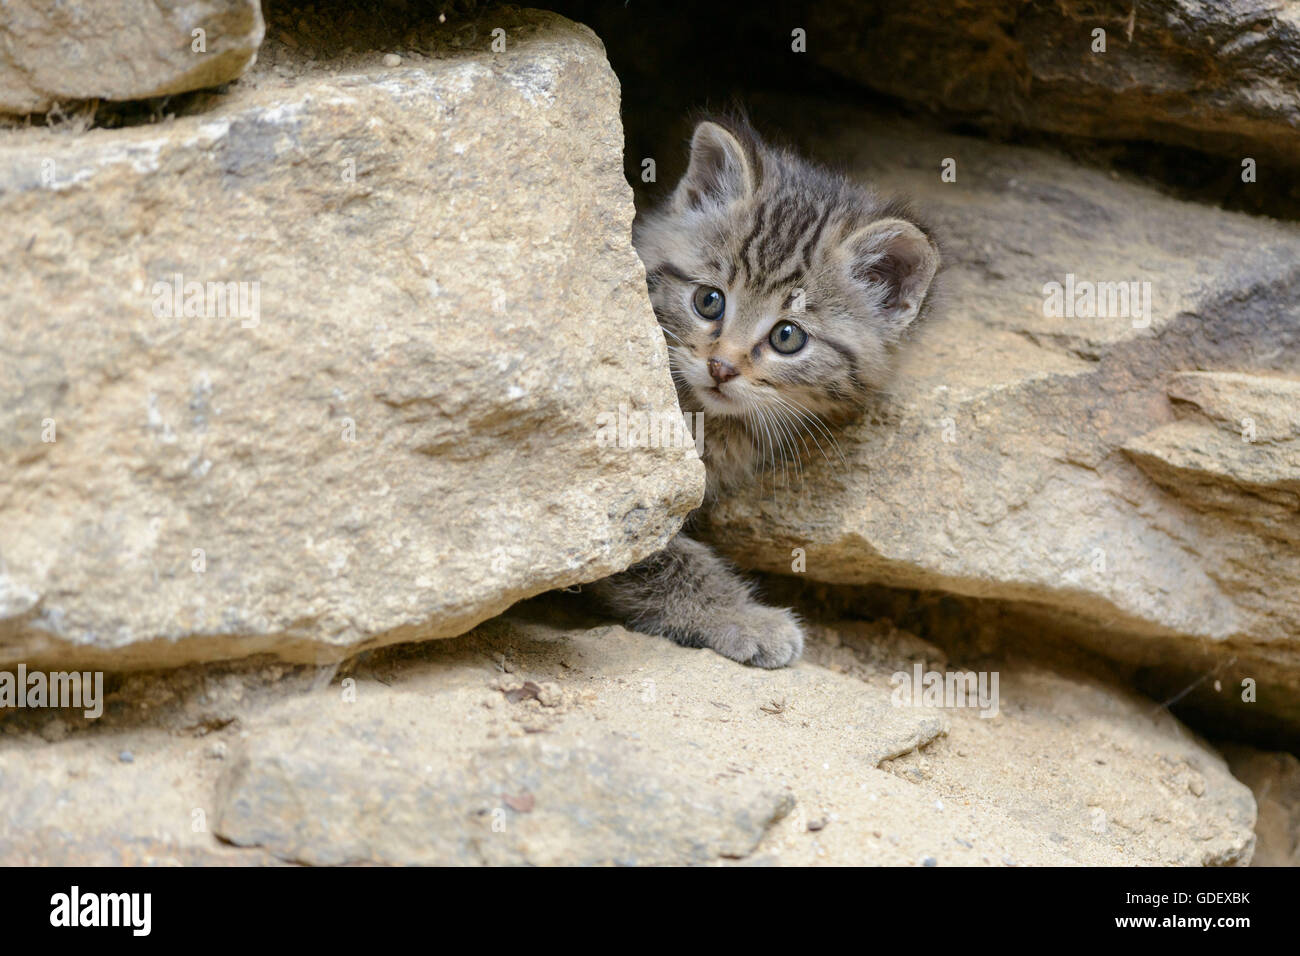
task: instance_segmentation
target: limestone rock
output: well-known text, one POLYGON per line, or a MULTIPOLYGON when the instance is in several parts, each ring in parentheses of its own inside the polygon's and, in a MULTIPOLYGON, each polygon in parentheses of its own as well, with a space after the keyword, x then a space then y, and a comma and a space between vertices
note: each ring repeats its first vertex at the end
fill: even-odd
POLYGON ((414 766, 392 770, 376 765, 374 742, 362 747, 351 741, 299 740, 291 750, 273 737, 236 759, 218 787, 216 834, 235 845, 263 848, 288 861, 312 864, 372 863, 431 865, 549 865, 641 865, 702 863, 749 855, 769 825, 787 813, 793 801, 787 793, 749 789, 735 796, 681 785, 610 737, 591 745, 553 744, 532 737, 477 753, 468 765, 438 776, 420 775, 414 766))
POLYGON ((158 0, 104 0, 91 4, 52 4, 45 0, 13 0, 0 7, 0 112, 18 113, 45 112, 55 103, 88 99, 127 100, 161 96, 215 86, 236 79, 254 61, 265 30, 259 0, 203 0, 181 3, 158 0))
MULTIPOLYGON (((848 110, 829 109, 804 137, 816 155, 843 160, 863 179, 914 196, 939 229, 947 263, 934 316, 902 354, 891 397, 839 438, 845 461, 809 446, 801 481, 769 475, 762 487, 720 503, 709 517, 711 538, 741 565, 791 575, 794 548, 806 552, 804 577, 828 583, 940 590, 1042 611, 1052 622, 1068 623, 1110 655, 1147 665, 1233 665, 1241 673, 1217 674, 1230 689, 1241 676, 1272 685, 1249 705, 1220 694, 1218 710, 1265 712, 1300 730, 1300 509, 1296 508, 1300 480, 1300 228, 1175 200, 1044 153, 933 133, 848 110), (1127 311, 1107 293, 1088 307, 1084 284, 1139 284, 1127 311), (1074 315, 1052 308, 1053 284, 1076 291, 1074 315), (956 158, 957 182, 940 181, 943 158, 956 158)), ((769 108, 794 124, 807 107, 781 100, 769 108)))
POLYGON ((1127 442, 1122 449, 1157 483, 1194 506, 1220 511, 1271 535, 1295 542, 1300 534, 1300 380, 1225 373, 1187 372, 1170 375, 1167 391, 1177 418, 1127 442))
POLYGON ((885 624, 837 621, 812 625, 805 660, 779 672, 741 667, 715 654, 573 616, 577 600, 550 596, 530 602, 460 637, 370 652, 318 680, 314 668, 235 661, 134 676, 109 695, 103 718, 92 722, 68 717, 60 734, 47 733, 48 712, 9 712, 0 724, 0 864, 54 859, 71 864, 138 860, 216 863, 777 864, 1101 865, 1245 864, 1253 847, 1254 799, 1213 750, 1148 701, 1099 679, 1005 661, 949 662, 937 648, 885 624), (996 713, 969 706, 934 707, 898 697, 898 676, 924 669, 999 672, 996 713), (529 683, 548 690, 545 700, 512 692, 529 683))
POLYGON ((118 668, 267 653, 302 660, 336 660, 358 646, 459 634, 528 595, 601 578, 662 547, 702 496, 703 470, 694 449, 599 447, 600 418, 621 408, 676 411, 666 355, 630 240, 631 192, 622 176, 618 85, 591 31, 549 13, 496 14, 509 39, 505 53, 490 53, 488 33, 402 68, 333 73, 306 64, 292 82, 264 76, 235 88, 209 112, 158 125, 66 135, 32 128, 0 136, 0 265, 6 277, 0 288, 0 664, 80 661, 118 668))
POLYGON ((1257 844, 1252 866, 1300 866, 1300 760, 1290 753, 1263 751, 1243 745, 1229 745, 1223 751, 1233 775, 1251 788, 1258 807, 1257 844))
POLYGON ((932 0, 908 4, 822 0, 808 12, 809 53, 823 66, 886 93, 954 113, 1073 135, 1112 139, 1155 140, 1231 155, 1235 166, 1245 157, 1272 157, 1293 166, 1300 149, 1300 7, 1292 0, 1157 0, 1141 3, 1068 0, 1049 4, 1029 2, 955 4, 932 0), (1104 31, 1104 53, 1098 47, 1097 30, 1104 31))

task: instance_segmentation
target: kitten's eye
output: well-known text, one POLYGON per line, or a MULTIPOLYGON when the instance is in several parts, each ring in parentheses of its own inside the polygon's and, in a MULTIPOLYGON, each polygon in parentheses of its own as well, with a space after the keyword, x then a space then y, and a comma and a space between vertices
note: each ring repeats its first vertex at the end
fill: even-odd
POLYGON ((808 337, 805 331, 797 325, 791 322, 785 321, 774 326, 769 336, 769 342, 776 351, 783 354, 792 354, 800 350, 806 343, 808 337))
POLYGON ((710 320, 715 320, 721 317, 725 309, 725 298, 723 293, 717 288, 706 286, 698 286, 693 295, 693 304, 696 311, 701 317, 710 320))

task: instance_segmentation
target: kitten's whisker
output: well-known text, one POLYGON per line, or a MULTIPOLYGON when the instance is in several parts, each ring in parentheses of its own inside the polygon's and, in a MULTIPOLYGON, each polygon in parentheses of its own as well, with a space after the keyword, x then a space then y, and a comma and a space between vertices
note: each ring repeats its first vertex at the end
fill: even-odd
POLYGON ((779 414, 776 408, 764 410, 766 414, 770 415, 770 420, 781 443, 783 486, 789 487, 788 471, 787 464, 793 464, 797 476, 802 486, 802 473, 799 456, 794 444, 796 433, 790 429, 785 419, 779 414))
MULTIPOLYGON (((805 454, 810 454, 810 450, 804 437, 801 427, 803 423, 798 419, 795 411, 777 397, 778 404, 772 410, 775 416, 786 426, 793 440, 802 444, 805 454)), ((795 451, 793 441, 791 450, 795 451)))
POLYGON ((778 444, 777 454, 779 455, 782 473, 782 488, 789 487, 788 468, 789 454, 786 445, 785 437, 779 427, 774 415, 765 409, 765 415, 768 419, 778 444))
MULTIPOLYGON (((766 460, 764 467, 775 467, 775 450, 770 431, 762 418, 758 407, 754 405, 752 409, 756 423, 761 427, 765 441, 762 449, 766 460)), ((775 493, 775 478, 773 474, 773 493, 775 493)))
POLYGON ((843 467, 848 465, 838 441, 817 414, 808 409, 796 400, 789 397, 782 397, 781 400, 787 402, 796 410, 802 413, 802 417, 818 428, 835 450, 843 467))
MULTIPOLYGON (((772 419, 789 440, 789 458, 794 467, 794 477, 797 477, 800 488, 803 488, 803 469, 800 454, 793 442, 800 441, 800 433, 792 427, 792 423, 781 411, 780 407, 772 408, 772 419)), ((803 450, 807 451, 806 441, 803 450)))
POLYGON ((802 444, 805 454, 810 454, 807 443, 796 426, 798 422, 788 410, 777 405, 772 410, 772 415, 790 440, 790 450, 792 460, 801 489, 803 484, 803 477, 801 463, 801 458, 795 446, 796 441, 802 444))
MULTIPOLYGON (((813 439, 814 443, 826 460, 830 463, 830 459, 825 450, 821 445, 816 433, 808 426, 809 422, 807 415, 795 408, 788 402, 777 395, 773 395, 774 400, 791 416, 791 423, 799 426, 799 434, 801 441, 804 431, 813 439)), ((806 441, 803 441, 805 451, 810 454, 806 441)))
POLYGON ((757 427, 761 429, 761 433, 764 440, 761 450, 763 454, 762 468, 765 470, 773 464, 772 452, 769 433, 759 414, 759 410, 756 407, 752 409, 757 427))
MULTIPOLYGON (((758 428, 749 408, 745 406, 742 410, 746 427, 745 431, 750 441, 752 452, 757 453, 760 449, 756 442, 758 435, 758 428)), ((759 477, 759 491, 761 496, 762 490, 762 477, 760 472, 759 477)))
POLYGON ((779 442, 780 448, 783 487, 789 487, 787 465, 788 453, 786 443, 786 435, 773 410, 769 409, 762 409, 763 417, 770 422, 774 434, 779 442))
POLYGON ((684 370, 675 367, 673 360, 675 355, 684 350, 680 347, 669 344, 667 347, 670 361, 670 374, 677 380, 686 385, 691 384, 686 380, 684 370))

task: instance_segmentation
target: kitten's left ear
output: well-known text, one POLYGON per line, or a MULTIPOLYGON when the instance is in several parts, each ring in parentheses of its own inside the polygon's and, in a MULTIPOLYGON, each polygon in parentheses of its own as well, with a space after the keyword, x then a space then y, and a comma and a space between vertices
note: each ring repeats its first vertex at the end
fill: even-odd
POLYGON ((940 261, 938 247, 914 223, 895 218, 875 222, 852 233, 844 242, 841 248, 846 260, 849 281, 867 295, 878 313, 884 316, 893 332, 900 333, 917 318, 940 261))

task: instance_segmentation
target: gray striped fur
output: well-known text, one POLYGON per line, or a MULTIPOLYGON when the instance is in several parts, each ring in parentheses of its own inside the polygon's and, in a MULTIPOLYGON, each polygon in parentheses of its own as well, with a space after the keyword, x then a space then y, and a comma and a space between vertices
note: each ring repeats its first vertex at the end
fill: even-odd
MULTIPOLYGON (((703 413, 709 499, 750 481, 766 467, 785 466, 814 447, 834 444, 831 428, 855 416, 887 380, 891 352, 924 312, 940 257, 937 244, 904 204, 889 200, 784 150, 769 147, 742 121, 710 120, 699 123, 692 138, 690 166, 669 199, 636 222, 633 239, 646 268, 651 301, 670 348, 670 359, 682 410, 703 413), (792 321, 808 336, 795 354, 782 354, 768 340, 774 326, 792 321), (719 320, 703 319, 691 302, 701 285, 723 292, 727 307, 719 320), (720 382, 710 375, 711 360, 735 375, 720 382)), ((681 534, 664 552, 597 585, 597 593, 632 626, 693 646, 708 646, 735 660, 767 667, 788 665, 802 652, 802 629, 792 612, 767 607, 755 600, 751 587, 705 546, 681 534)))

